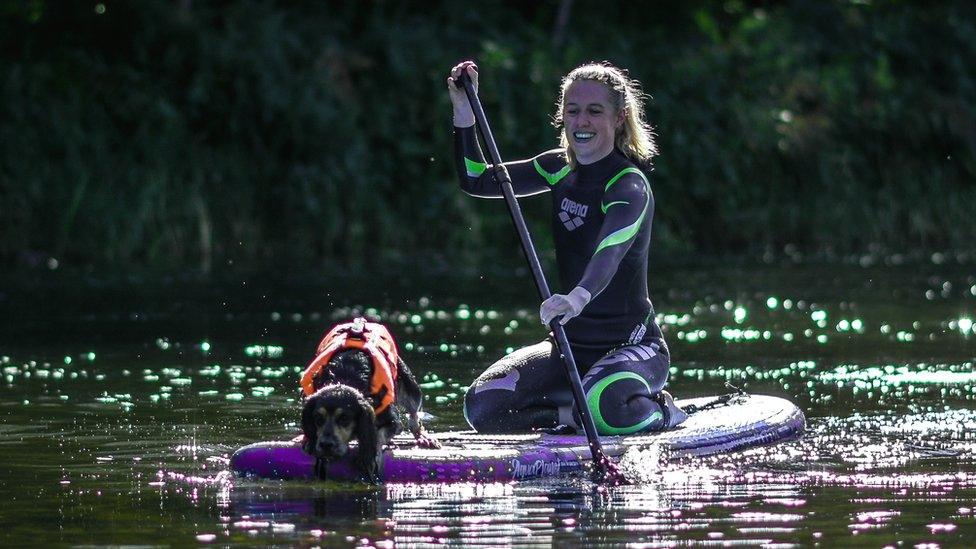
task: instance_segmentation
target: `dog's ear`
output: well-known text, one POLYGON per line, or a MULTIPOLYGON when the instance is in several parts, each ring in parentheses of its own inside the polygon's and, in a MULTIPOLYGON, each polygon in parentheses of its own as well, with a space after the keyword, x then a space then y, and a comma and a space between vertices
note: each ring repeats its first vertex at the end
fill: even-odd
POLYGON ((317 441, 317 431, 314 418, 317 400, 310 398, 305 403, 302 410, 301 426, 304 436, 302 444, 302 450, 311 455, 314 455, 314 451, 317 441))
POLYGON ((372 407, 363 398, 356 423, 355 434, 358 441, 358 448, 356 461, 364 475, 365 479, 370 482, 379 482, 378 459, 378 439, 377 428, 375 424, 375 413, 372 407))

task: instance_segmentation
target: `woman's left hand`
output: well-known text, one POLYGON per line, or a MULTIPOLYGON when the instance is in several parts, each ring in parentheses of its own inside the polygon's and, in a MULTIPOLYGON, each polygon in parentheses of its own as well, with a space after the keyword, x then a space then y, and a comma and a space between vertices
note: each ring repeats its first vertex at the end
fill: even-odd
POLYGON ((591 294, 583 287, 577 286, 568 294, 555 294, 541 304, 540 309, 540 315, 543 325, 548 326, 553 319, 560 317, 559 323, 564 325, 571 319, 578 316, 591 299, 591 294))

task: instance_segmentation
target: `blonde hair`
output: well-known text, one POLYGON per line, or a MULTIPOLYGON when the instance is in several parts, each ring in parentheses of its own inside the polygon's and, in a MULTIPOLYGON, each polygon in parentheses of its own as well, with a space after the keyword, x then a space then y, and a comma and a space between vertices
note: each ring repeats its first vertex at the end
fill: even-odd
POLYGON ((577 167, 577 160, 569 145, 564 129, 563 113, 566 93, 571 85, 580 80, 588 80, 603 83, 608 90, 611 101, 616 113, 624 112, 624 123, 617 129, 615 137, 615 146, 634 162, 640 164, 649 163, 652 157, 658 154, 652 126, 646 121, 643 103, 644 95, 637 80, 630 78, 625 71, 607 62, 597 63, 593 62, 584 64, 574 69, 563 78, 556 113, 554 117, 554 126, 560 130, 560 144, 566 151, 566 155, 571 167, 577 167))

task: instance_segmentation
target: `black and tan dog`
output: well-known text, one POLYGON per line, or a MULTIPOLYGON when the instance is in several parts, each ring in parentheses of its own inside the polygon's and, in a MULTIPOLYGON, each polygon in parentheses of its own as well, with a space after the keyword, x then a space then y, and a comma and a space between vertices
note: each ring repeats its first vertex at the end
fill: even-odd
POLYGON ((316 475, 325 479, 327 464, 345 456, 352 441, 359 441, 355 462, 367 482, 379 482, 383 448, 402 429, 399 407, 407 416, 407 425, 420 447, 435 448, 440 444, 427 436, 419 417, 423 394, 416 379, 400 356, 390 333, 383 325, 358 318, 352 322, 336 326, 320 342, 315 358, 302 375, 301 385, 305 398, 302 414, 303 450, 316 458, 316 475))

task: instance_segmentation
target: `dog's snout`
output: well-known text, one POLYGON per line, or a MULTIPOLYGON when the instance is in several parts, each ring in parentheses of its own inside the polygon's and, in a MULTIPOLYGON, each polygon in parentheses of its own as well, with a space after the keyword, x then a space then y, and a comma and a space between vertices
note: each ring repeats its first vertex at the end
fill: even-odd
POLYGON ((337 445, 335 440, 331 438, 324 437, 320 438, 317 445, 319 450, 334 450, 337 445))
POLYGON ((338 440, 337 441, 334 437, 327 436, 323 437, 320 437, 317 443, 316 451, 320 456, 337 457, 344 453, 338 440))

